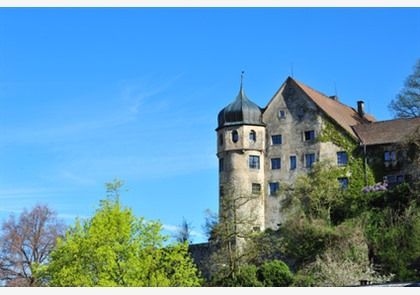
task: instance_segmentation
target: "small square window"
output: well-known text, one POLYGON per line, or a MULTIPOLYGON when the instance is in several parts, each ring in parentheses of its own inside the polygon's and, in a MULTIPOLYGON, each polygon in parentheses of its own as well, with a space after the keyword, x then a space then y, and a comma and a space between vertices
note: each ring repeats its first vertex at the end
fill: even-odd
POLYGON ((280 119, 285 118, 285 111, 284 110, 280 110, 279 113, 279 118, 282 118, 280 119))
POLYGON ((295 170, 296 168, 297 163, 297 159, 296 156, 290 156, 290 170, 295 170))
POLYGON ((278 144, 282 144, 282 135, 273 135, 272 138, 272 144, 274 145, 278 144))
POLYGON ((254 169, 259 169, 260 167, 260 163, 259 159, 260 160, 259 156, 249 156, 249 168, 254 169))
POLYGON ((261 190, 261 185, 258 183, 252 183, 252 194, 260 194, 261 190))
POLYGON ((311 141, 315 139, 315 134, 314 130, 310 130, 312 131, 305 131, 304 134, 304 141, 311 141))
POLYGON ((272 158, 271 161, 271 169, 280 169, 281 167, 281 159, 279 158, 272 158))
POLYGON ((272 182, 274 183, 269 183, 270 192, 270 196, 274 196, 276 195, 278 190, 279 190, 280 186, 278 182, 272 182))
POLYGON ((337 152, 337 164, 340 165, 344 165, 348 164, 348 160, 347 153, 345 152, 337 152))
POLYGON ((348 186, 348 178, 338 178, 338 182, 341 184, 343 189, 346 189, 348 186))
POLYGON ((309 167, 308 168, 312 166, 312 165, 315 161, 315 154, 306 154, 305 157, 305 167, 309 167))
POLYGON ((398 175, 396 179, 397 184, 398 183, 400 183, 404 182, 404 175, 398 175))

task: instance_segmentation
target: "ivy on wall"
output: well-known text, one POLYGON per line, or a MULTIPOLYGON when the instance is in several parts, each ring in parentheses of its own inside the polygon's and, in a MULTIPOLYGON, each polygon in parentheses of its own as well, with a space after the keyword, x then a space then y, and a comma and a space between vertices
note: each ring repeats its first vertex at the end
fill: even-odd
POLYGON ((337 146, 341 147, 343 151, 347 153, 348 157, 348 164, 342 167, 342 175, 338 175, 338 177, 348 177, 349 181, 348 188, 349 193, 353 195, 353 193, 360 194, 360 192, 366 185, 366 177, 368 184, 374 184, 374 174, 371 168, 367 165, 365 165, 363 152, 357 142, 349 135, 341 131, 330 121, 326 119, 322 119, 322 129, 320 133, 317 137, 317 140, 324 143, 331 142, 337 146))

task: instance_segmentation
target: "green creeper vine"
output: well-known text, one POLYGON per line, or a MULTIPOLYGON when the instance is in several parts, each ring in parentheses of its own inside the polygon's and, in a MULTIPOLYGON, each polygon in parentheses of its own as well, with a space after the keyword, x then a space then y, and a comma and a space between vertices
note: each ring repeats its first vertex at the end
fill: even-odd
MULTIPOLYGON (((349 184, 348 189, 351 194, 360 194, 361 189, 365 186, 365 167, 363 154, 356 140, 355 140, 349 135, 338 130, 335 125, 328 120, 323 119, 323 128, 317 138, 318 142, 330 142, 342 148, 348 155, 348 163, 343 169, 341 177, 349 175, 349 184)), ((374 175, 370 167, 368 165, 366 168, 368 184, 374 184, 374 175)))

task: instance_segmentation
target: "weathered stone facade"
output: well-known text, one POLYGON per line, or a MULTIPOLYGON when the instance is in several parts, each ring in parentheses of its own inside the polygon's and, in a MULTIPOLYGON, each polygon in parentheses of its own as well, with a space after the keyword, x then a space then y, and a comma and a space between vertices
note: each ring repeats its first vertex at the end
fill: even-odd
MULTIPOLYGON (((353 126, 361 126, 365 127, 374 126, 376 119, 370 115, 365 113, 362 101, 357 102, 357 107, 353 108, 339 102, 336 96, 327 96, 289 77, 280 88, 265 108, 260 108, 247 98, 241 86, 239 94, 236 99, 219 113, 217 133, 217 154, 219 161, 219 182, 221 194, 218 198, 223 198, 223 187, 234 187, 236 192, 252 195, 258 192, 259 196, 240 210, 258 215, 254 225, 254 230, 276 229, 285 220, 280 211, 281 196, 273 192, 286 183, 292 184, 300 174, 308 172, 313 162, 329 159, 340 165, 347 165, 349 153, 344 147, 333 140, 318 140, 326 125, 333 126, 335 133, 355 146, 360 146, 361 154, 365 153, 366 161, 368 161, 367 151, 363 151, 362 141, 353 126)), ((393 168, 403 170, 405 176, 408 172, 403 169, 411 169, 405 165, 393 168)), ((383 161, 371 156, 369 162, 383 161)), ((349 179, 343 178, 342 181, 347 185, 349 179)), ((371 148, 367 150, 372 155, 375 150, 371 148)), ((220 207, 218 211, 227 209, 220 207)), ((380 149, 386 148, 380 144, 380 149)))

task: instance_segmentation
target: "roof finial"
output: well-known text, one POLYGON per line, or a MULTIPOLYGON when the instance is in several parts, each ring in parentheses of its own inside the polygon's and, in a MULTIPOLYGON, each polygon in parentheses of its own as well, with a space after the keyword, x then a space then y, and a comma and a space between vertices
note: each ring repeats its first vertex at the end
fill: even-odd
POLYGON ((240 86, 242 90, 243 86, 243 81, 244 75, 244 71, 242 71, 241 76, 241 86, 240 86))

